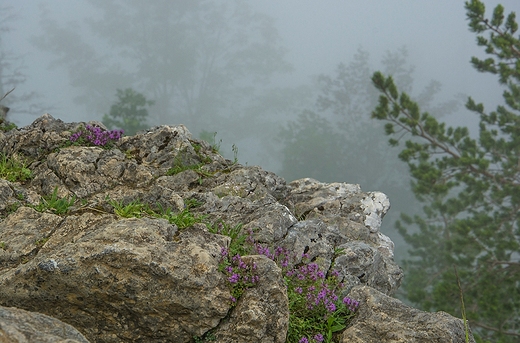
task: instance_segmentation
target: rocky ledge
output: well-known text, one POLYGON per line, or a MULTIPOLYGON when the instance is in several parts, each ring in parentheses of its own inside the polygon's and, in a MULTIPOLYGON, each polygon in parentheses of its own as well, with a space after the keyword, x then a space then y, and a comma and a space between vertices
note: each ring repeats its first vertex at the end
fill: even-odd
POLYGON ((87 127, 107 131, 101 123, 65 123, 46 114, 27 127, 0 133, 0 148, 4 162, 9 158, 25 161, 30 174, 20 180, 0 178, 0 342, 233 342, 286 342, 290 318, 288 291, 284 270, 295 269, 308 261, 339 281, 337 295, 360 302, 347 325, 334 333, 335 340, 341 342, 465 342, 464 322, 445 313, 427 313, 409 307, 391 297, 399 287, 403 273, 393 259, 393 242, 379 231, 382 218, 390 207, 388 198, 380 192, 363 192, 358 185, 341 183, 322 183, 312 179, 300 179, 287 184, 281 177, 255 166, 244 166, 224 158, 208 143, 194 139, 185 126, 158 126, 132 136, 115 139, 108 149, 106 144, 71 144, 70 136, 87 127), (232 250, 237 251, 237 240, 255 251, 240 257, 244 266, 254 266, 254 277, 239 290, 229 274, 233 262, 224 256, 232 250), (283 251, 288 257, 281 266, 274 251, 283 251))

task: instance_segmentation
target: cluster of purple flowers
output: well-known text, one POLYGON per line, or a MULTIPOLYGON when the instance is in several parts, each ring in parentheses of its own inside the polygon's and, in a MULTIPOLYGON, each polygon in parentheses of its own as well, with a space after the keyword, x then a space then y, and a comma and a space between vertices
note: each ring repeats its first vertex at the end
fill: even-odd
POLYGON ((354 300, 348 297, 345 297, 343 300, 343 305, 344 303, 351 312, 355 312, 359 306, 359 301, 354 300))
POLYGON ((271 253, 269 248, 265 247, 260 244, 254 244, 256 252, 261 255, 263 255, 276 262, 281 269, 286 269, 289 265, 289 258, 290 254, 288 250, 282 247, 278 247, 271 253))
POLYGON ((293 289, 298 294, 305 294, 306 300, 306 305, 309 310, 313 310, 316 306, 323 306, 329 313, 336 312, 336 302, 338 301, 338 297, 335 293, 335 289, 337 285, 335 276, 332 276, 327 280, 324 272, 320 270, 319 266, 315 263, 308 263, 287 272, 286 274, 293 289))
MULTIPOLYGON (((322 334, 315 334, 313 338, 313 342, 320 343, 324 341, 324 338, 322 334)), ((299 343, 308 343, 310 342, 307 337, 302 337, 299 341, 299 343)))
MULTIPOLYGON (((314 325, 309 334, 292 338, 299 339, 299 343, 320 343, 325 341, 324 332, 329 338, 332 333, 338 331, 337 327, 343 327, 346 320, 352 316, 359 306, 359 302, 346 296, 342 302, 336 294, 337 290, 341 289, 345 286, 339 281, 339 273, 335 270, 328 274, 321 270, 318 264, 310 261, 308 254, 302 254, 300 263, 290 251, 282 247, 278 247, 272 250, 270 248, 257 243, 252 238, 252 232, 249 232, 249 238, 244 242, 252 245, 252 251, 265 256, 276 262, 283 272, 291 305, 290 309, 291 313, 297 313, 308 318, 316 318, 316 323, 330 323, 319 329, 314 325)), ((232 302, 236 303, 237 299, 246 289, 254 286, 260 278, 256 273, 256 265, 249 266, 244 262, 239 254, 230 257, 230 249, 221 247, 221 264, 232 290, 232 302)))
MULTIPOLYGON (((296 308, 291 308, 292 312, 304 313, 306 311, 313 313, 320 322, 328 322, 326 319, 332 316, 339 316, 338 320, 341 322, 345 320, 341 317, 352 315, 358 308, 359 302, 346 297, 341 302, 336 294, 336 290, 343 288, 344 286, 339 280, 339 271, 332 271, 328 275, 321 269, 317 263, 309 262, 309 256, 306 254, 302 254, 300 263, 293 267, 295 259, 286 248, 277 247, 273 252, 267 247, 256 244, 255 249, 257 253, 264 255, 273 260, 282 268, 287 284, 289 296, 294 298, 291 302, 296 308)), ((313 335, 301 337, 299 343, 320 343, 324 341, 324 334, 314 332, 313 335)))
POLYGON ((226 267, 222 268, 228 277, 228 281, 231 286, 232 294, 231 299, 232 303, 236 303, 237 299, 241 296, 245 289, 252 287, 259 281, 259 277, 256 273, 257 266, 256 263, 249 265, 244 262, 239 254, 236 254, 229 259, 230 250, 222 246, 221 251, 221 263, 226 267))
POLYGON ((98 127, 87 125, 84 130, 83 128, 72 134, 69 139, 72 143, 79 142, 83 143, 88 143, 92 144, 96 146, 106 146, 111 143, 120 139, 123 135, 123 130, 117 130, 105 131, 98 127))

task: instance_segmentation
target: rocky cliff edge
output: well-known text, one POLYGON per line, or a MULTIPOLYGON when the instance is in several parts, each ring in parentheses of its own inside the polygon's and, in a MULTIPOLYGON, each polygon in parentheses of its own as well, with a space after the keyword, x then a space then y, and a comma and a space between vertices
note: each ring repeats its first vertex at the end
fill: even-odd
POLYGON ((158 126, 132 136, 114 140, 111 145, 71 144, 71 136, 87 127, 107 131, 101 123, 65 123, 46 114, 27 127, 0 133, 0 148, 4 161, 12 157, 24 162, 31 175, 20 181, 0 178, 0 342, 200 342, 213 340, 219 342, 286 342, 290 316, 285 270, 294 269, 308 261, 339 280, 338 295, 360 302, 348 324, 333 336, 340 342, 465 342, 463 322, 445 313, 427 313, 409 307, 391 297, 399 287, 403 274, 393 258, 393 242, 380 231, 381 220, 390 207, 387 196, 379 192, 363 192, 357 184, 322 183, 312 179, 300 179, 287 184, 281 177, 255 166, 244 166, 224 158, 208 143, 194 139, 185 126, 158 126), (254 282, 237 290, 229 273, 232 262, 223 265, 223 256, 236 247, 237 239, 253 248, 242 260, 245 265, 254 266, 254 282), (284 251, 289 258, 281 266, 274 251, 284 251))

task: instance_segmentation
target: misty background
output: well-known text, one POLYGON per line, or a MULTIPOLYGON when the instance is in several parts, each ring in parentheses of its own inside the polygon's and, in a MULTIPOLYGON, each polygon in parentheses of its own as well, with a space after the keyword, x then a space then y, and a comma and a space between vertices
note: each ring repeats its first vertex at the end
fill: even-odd
MULTIPOLYGON (((241 164, 257 165, 281 175, 289 182, 297 178, 311 177, 323 182, 359 183, 364 191, 382 191, 390 197, 392 208, 383 223, 382 231, 394 241, 397 262, 406 256, 406 245, 393 226, 400 212, 413 213, 419 206, 410 190, 407 166, 396 157, 400 149, 388 146, 382 122, 369 119, 379 96, 369 79, 375 70, 394 75, 399 89, 409 92, 426 110, 452 125, 468 126, 476 134, 478 118, 463 107, 468 96, 494 109, 503 97, 493 75, 477 73, 469 63, 471 56, 482 58, 486 55, 476 44, 475 34, 468 30, 464 1, 446 0, 322 0, 201 1, 195 0, 162 1, 62 0, 0 0, 0 96, 12 88, 17 87, 2 103, 12 108, 7 118, 22 128, 46 112, 67 122, 101 120, 116 100, 116 89, 132 88, 156 103, 149 107, 148 126, 185 124, 195 138, 213 139, 224 156, 233 158, 232 144, 238 146, 238 159, 241 164)), ((509 11, 520 11, 518 0, 485 0, 486 10, 492 10, 499 2, 509 11)))

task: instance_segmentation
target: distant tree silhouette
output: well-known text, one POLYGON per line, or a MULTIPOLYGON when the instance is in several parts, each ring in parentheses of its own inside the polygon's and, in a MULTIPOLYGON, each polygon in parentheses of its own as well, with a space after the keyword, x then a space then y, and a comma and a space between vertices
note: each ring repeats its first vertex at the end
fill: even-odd
POLYGON ((147 123, 148 115, 148 111, 146 107, 153 105, 154 101, 148 101, 142 94, 137 92, 130 88, 128 88, 123 91, 123 90, 118 89, 116 95, 119 101, 111 106, 109 114, 104 114, 102 121, 109 129, 123 129, 126 135, 134 135, 137 131, 145 129, 149 127, 147 123))
POLYGON ((151 1, 87 0, 101 15, 87 19, 87 30, 92 37, 82 37, 79 24, 62 26, 55 21, 45 17, 42 21, 43 34, 33 41, 38 47, 55 55, 54 66, 67 68, 72 85, 82 90, 76 101, 102 113, 108 106, 108 94, 128 86, 143 90, 146 97, 155 101, 155 106, 150 109, 150 124, 186 124, 194 133, 204 129, 210 129, 232 110, 240 109, 241 103, 251 98, 257 85, 269 79, 272 75, 290 70, 284 59, 285 50, 280 44, 280 39, 272 21, 269 17, 253 12, 246 2, 237 0, 223 1, 193 0, 161 0, 151 1), (101 42, 95 46, 88 42, 101 42))
MULTIPOLYGON (((25 82, 27 78, 23 71, 23 57, 15 53, 7 47, 4 39, 6 34, 13 29, 8 25, 16 19, 15 15, 11 13, 11 7, 5 6, 0 8, 0 98, 10 92, 2 101, 2 106, 12 108, 11 114, 17 113, 38 114, 43 114, 42 106, 34 103, 40 97, 36 92, 22 93, 17 90, 13 91, 17 86, 21 86, 25 82)), ((14 122, 16 118, 7 118, 14 122)), ((4 110, 6 116, 8 112, 4 110)))

